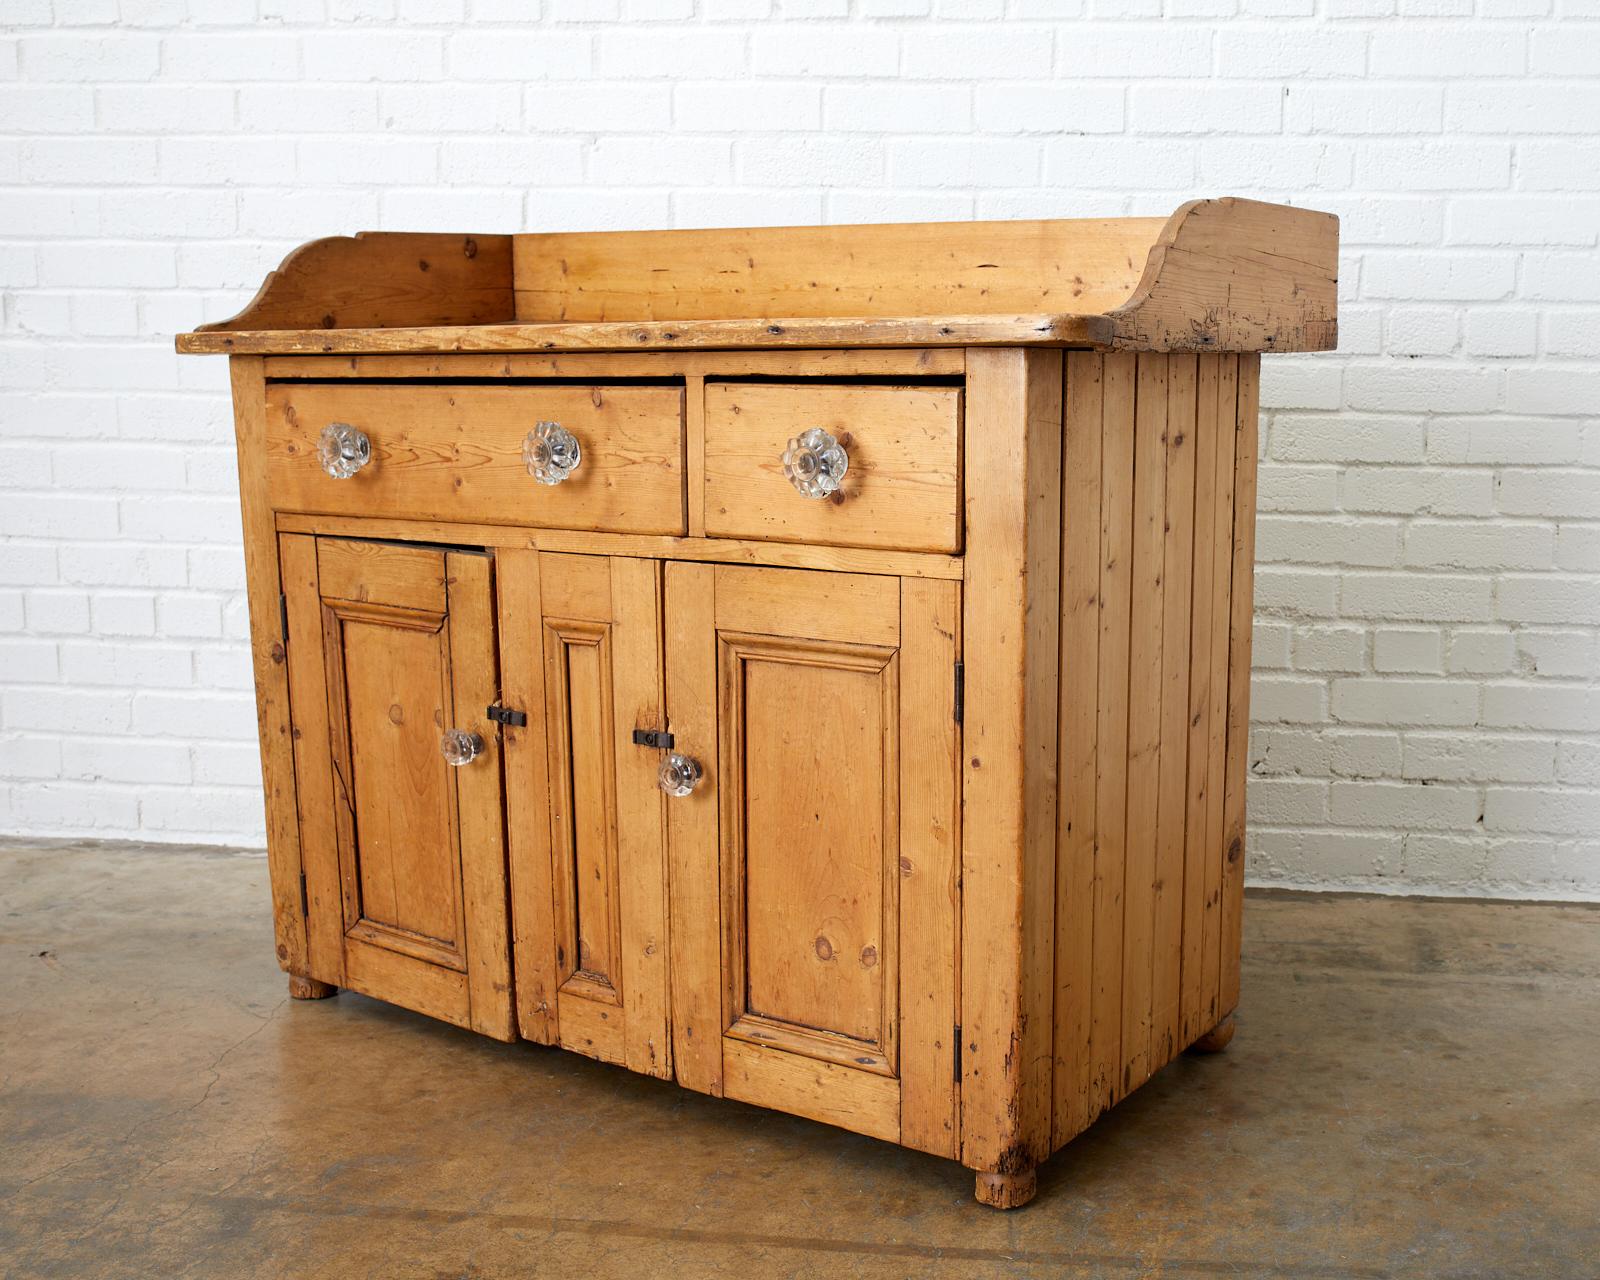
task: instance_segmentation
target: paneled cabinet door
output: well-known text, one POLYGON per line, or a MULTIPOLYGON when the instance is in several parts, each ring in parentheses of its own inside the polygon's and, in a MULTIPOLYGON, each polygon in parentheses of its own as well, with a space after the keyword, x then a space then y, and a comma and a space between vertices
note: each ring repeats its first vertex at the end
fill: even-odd
POLYGON ((656 783, 661 750, 635 742, 634 732, 662 729, 661 564, 654 560, 512 551, 500 555, 503 698, 507 705, 527 712, 528 724, 505 731, 519 1025, 523 1035, 664 1078, 673 1076, 668 996, 667 898, 664 796, 656 783))
POLYGON ((679 1080, 692 1087, 800 1114, 946 1156, 957 1154, 955 1056, 959 838, 958 741, 954 699, 960 592, 956 583, 790 570, 672 563, 666 581, 668 709, 676 750, 700 764, 702 777, 692 791, 667 801, 673 885, 673 1012, 679 1080))
POLYGON ((499 750, 487 709, 495 697, 493 561, 481 554, 285 534, 281 552, 311 975, 503 1039, 514 1039, 499 750))

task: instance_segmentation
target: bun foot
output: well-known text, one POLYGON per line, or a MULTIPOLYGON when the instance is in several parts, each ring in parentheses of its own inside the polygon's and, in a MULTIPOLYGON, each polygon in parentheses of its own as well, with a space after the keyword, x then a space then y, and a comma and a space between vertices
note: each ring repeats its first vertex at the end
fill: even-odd
POLYGON ((1023 1172, 1015 1173, 977 1172, 975 1184, 975 1197, 979 1203, 999 1209, 1014 1209, 1024 1206, 1034 1198, 1037 1188, 1035 1171, 1031 1168, 1023 1172))
POLYGON ((291 998, 299 1000, 315 1000, 327 998, 336 995, 338 991, 337 986, 312 978, 294 974, 288 976, 288 990, 291 998))
POLYGON ((1234 1016, 1230 1013, 1210 1031, 1198 1038, 1190 1047, 1193 1052, 1205 1054, 1217 1053, 1223 1051, 1234 1036, 1235 1028, 1234 1016))

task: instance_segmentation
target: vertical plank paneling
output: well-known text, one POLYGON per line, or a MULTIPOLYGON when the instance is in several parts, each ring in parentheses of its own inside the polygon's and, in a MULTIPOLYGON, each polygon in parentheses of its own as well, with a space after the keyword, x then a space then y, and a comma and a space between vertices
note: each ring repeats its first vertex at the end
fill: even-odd
POLYGON ((1233 539, 1235 492, 1235 427, 1237 416, 1239 357, 1229 355, 1220 357, 1217 386, 1216 513, 1212 545, 1213 567, 1208 765, 1208 794, 1202 958, 1202 1033, 1217 1023, 1220 976, 1222 875, 1228 707, 1230 606, 1233 571, 1233 539))
POLYGON ((1132 598, 1134 431, 1137 356, 1114 352, 1103 357, 1098 670, 1096 717, 1096 786, 1093 903, 1094 923, 1091 1032, 1093 1066, 1090 1117, 1111 1104, 1121 1072, 1121 1048, 1124 868, 1127 843, 1127 772, 1130 615, 1132 598))
POLYGON ((1210 765, 1208 754, 1210 723, 1214 539, 1216 535, 1217 497, 1216 455, 1218 446, 1217 385, 1220 356, 1199 356, 1198 360, 1193 458, 1194 481, 1191 612, 1188 706, 1188 745, 1183 880, 1181 990, 1182 1014, 1178 1048, 1186 1047, 1210 1027, 1202 1024, 1202 968, 1207 859, 1218 855, 1207 839, 1210 765))
POLYGON ((1098 680, 1103 356, 1094 352, 1069 352, 1065 359, 1063 446, 1062 571, 1060 661, 1060 799, 1057 818, 1058 835, 1055 1024, 1054 1143, 1059 1145, 1087 1126, 1090 1112, 1092 974, 1094 954, 1094 889, 1097 684, 1098 680))
POLYGON ((499 636, 502 704, 526 713, 526 726, 505 726, 501 729, 505 771, 516 1010, 521 1036, 545 1044, 558 1043, 557 998, 558 977, 552 940, 555 936, 548 786, 546 708, 542 677, 542 626, 540 614, 540 554, 531 550, 505 550, 497 553, 499 636))
POLYGON ((1189 721, 1189 674, 1195 471, 1194 433, 1197 385, 1197 357, 1189 355, 1169 355, 1166 445, 1164 464, 1166 480, 1162 584, 1161 739, 1151 966, 1151 1013, 1149 1071, 1167 1063, 1179 1049, 1186 798, 1189 721))
POLYGON ((1021 1175, 1048 1154, 1051 1131, 1051 1093, 1056 824, 1057 672, 1059 641, 1062 356, 1052 349, 982 349, 968 351, 967 438, 982 441, 981 466, 969 467, 965 479, 967 570, 962 629, 968 670, 963 742, 964 776, 962 975, 963 1040, 962 1137, 964 1162, 975 1169, 1021 1175))
POLYGON ((676 750, 699 760, 708 773, 695 791, 668 804, 672 1002, 673 1056, 679 1084, 719 1096, 723 1093, 722 1033, 725 1028, 722 1005, 718 812, 719 806, 715 600, 716 566, 675 562, 666 565, 666 677, 668 730, 674 734, 676 750))
POLYGON ((900 1142, 910 1147, 952 1157, 959 1153, 957 1093, 954 1082, 954 1028, 958 1014, 956 957, 959 925, 960 743, 954 712, 954 664, 960 651, 960 586, 953 582, 905 579, 901 581, 900 727, 900 941, 899 945, 901 1120, 900 1142))
POLYGON ((301 911, 300 880, 302 866, 296 801, 289 682, 284 638, 279 631, 280 576, 277 545, 266 475, 264 362, 261 357, 235 356, 229 362, 235 428, 251 645, 265 807, 268 859, 277 960, 284 971, 338 983, 337 969, 320 971, 310 966, 319 959, 308 950, 306 920, 301 911))
POLYGON ((1238 382, 1230 633, 1225 818, 1219 996, 1219 1017, 1232 1012, 1238 1001, 1244 861, 1244 844, 1249 722, 1257 459, 1259 444, 1259 354, 1247 354, 1238 358, 1238 382))
POLYGON ((1165 490, 1165 441, 1167 421, 1167 356, 1139 355, 1135 409, 1132 601, 1129 647, 1129 678, 1123 960, 1122 1073, 1117 1096, 1122 1096, 1148 1078, 1151 1007, 1151 955, 1154 939, 1154 891, 1160 758, 1165 490))

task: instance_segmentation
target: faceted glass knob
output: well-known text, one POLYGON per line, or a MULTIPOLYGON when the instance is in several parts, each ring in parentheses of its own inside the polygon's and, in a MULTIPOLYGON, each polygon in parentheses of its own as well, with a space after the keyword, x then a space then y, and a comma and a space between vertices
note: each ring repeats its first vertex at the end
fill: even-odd
POLYGON ((578 468, 582 459, 581 445, 576 437, 557 422, 541 421, 526 436, 523 447, 523 458, 530 476, 541 484, 552 485, 559 484, 578 468))
POLYGON ((371 454, 370 440, 364 433, 347 423, 330 423, 321 433, 318 445, 318 455, 324 470, 330 476, 337 479, 351 478, 370 462, 371 454))
POLYGON ((448 765, 458 767, 470 764, 484 749, 484 740, 479 734, 458 729, 453 729, 446 732, 441 739, 441 753, 448 765))
POLYGON ((660 788, 669 795, 679 797, 686 796, 694 790, 703 777, 700 763, 693 758, 671 751, 661 762, 658 777, 660 788))
POLYGON ((848 466, 848 458, 845 448, 835 436, 821 428, 811 428, 789 442, 782 456, 784 473, 799 493, 808 498, 825 498, 839 490, 848 466))

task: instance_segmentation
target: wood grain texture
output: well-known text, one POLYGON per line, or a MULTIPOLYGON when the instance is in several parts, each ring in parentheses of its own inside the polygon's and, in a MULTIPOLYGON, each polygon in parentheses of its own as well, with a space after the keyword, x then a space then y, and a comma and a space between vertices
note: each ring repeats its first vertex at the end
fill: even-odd
POLYGON ((953 668, 960 651, 961 601, 957 583, 909 580, 901 583, 901 614, 899 770, 900 822, 898 867, 901 926, 899 949, 899 1052, 902 1081, 900 1142, 913 1148, 950 1157, 959 1155, 959 1106, 954 1074, 959 977, 961 806, 960 730, 955 717, 953 668))
POLYGON ((1259 357, 1239 358, 1236 434, 1235 488, 1229 667, 1227 767, 1222 898, 1222 929, 1219 1013, 1226 1017, 1238 1004, 1244 869, 1245 811, 1247 777, 1259 416, 1259 357))
POLYGON ((288 533, 324 533, 342 536, 461 543, 494 548, 519 548, 592 555, 617 555, 699 562, 756 565, 922 578, 959 579, 964 575, 964 558, 938 554, 719 539, 633 535, 449 522, 281 513, 275 518, 278 531, 288 533))
POLYGON ((1325 213, 1230 197, 1190 202, 1174 213, 1161 231, 1133 297, 1108 314, 1114 330, 1111 345, 1120 350, 1213 352, 1308 351, 1333 349, 1337 343, 1338 218, 1325 213))
POLYGON ((517 319, 527 322, 738 319, 927 316, 1039 311, 1090 314, 1111 308, 1131 294, 1165 219, 1151 218, 1012 221, 521 235, 514 240, 517 319))
POLYGON ((451 629, 451 683, 455 712, 453 726, 479 735, 484 744, 482 755, 468 766, 454 770, 471 1024, 473 1031, 509 1042, 518 1038, 513 1000, 502 764, 497 726, 485 713, 498 694, 493 561, 488 555, 455 552, 445 556, 451 629))
POLYGON ((326 951, 314 957, 308 945, 306 921, 301 909, 300 879, 302 870, 296 803, 289 679, 285 638, 280 632, 279 596, 281 591, 277 543, 265 468, 266 392, 261 359, 246 357, 230 361, 252 660, 264 796, 275 947, 278 963, 284 971, 338 984, 338 966, 326 951))
POLYGON ((705 532, 711 536, 814 544, 951 552, 960 548, 959 454, 962 392, 948 387, 712 383, 705 386, 705 532), (788 442, 814 427, 828 431, 844 445, 850 461, 839 491, 825 499, 808 498, 797 492, 784 473, 782 459, 788 442))
POLYGON ((1074 351, 1066 356, 1064 397, 1059 740, 1060 768, 1057 840, 1053 1144, 1058 1146, 1088 1125, 1092 1076, 1091 1035, 1094 959, 1094 895, 1100 579, 1103 355, 1074 351))
POLYGON ((278 510, 433 520, 523 524, 645 534, 684 534, 682 391, 671 387, 608 386, 482 387, 279 383, 269 389, 265 451, 270 496, 278 510), (580 466, 559 485, 541 485, 529 475, 521 453, 527 433, 541 420, 559 421, 578 438, 584 454, 580 466), (371 440, 372 461, 353 477, 338 480, 325 474, 316 455, 320 432, 334 421, 356 427, 371 440))
POLYGON ((542 676, 539 553, 512 549, 496 553, 501 685, 499 703, 527 715, 527 725, 500 727, 506 784, 506 817, 517 1017, 521 1037, 545 1044, 559 1043, 556 956, 550 942, 555 933, 549 806, 547 729, 542 676))
POLYGON ((1046 1156, 1050 1144, 1057 718, 1056 673, 1059 642, 1062 363, 1058 352, 968 351, 968 436, 984 442, 984 464, 968 473, 966 500, 968 574, 962 606, 967 688, 963 735, 964 787, 962 934, 962 1159, 970 1168, 1017 1173, 1046 1156))
POLYGON ((1055 1039, 1054 1144, 1061 1145, 1219 1022, 1218 1004, 1237 997, 1238 929, 1227 822, 1242 830, 1243 757, 1237 707, 1239 640, 1250 624, 1246 529, 1253 524, 1254 493, 1245 489, 1244 420, 1255 421, 1250 388, 1241 386, 1238 356, 1087 354, 1069 356, 1066 367, 1060 708, 1061 813, 1058 830, 1055 1039))
POLYGON ((763 374, 791 378, 868 376, 918 378, 962 375, 966 364, 962 348, 847 348, 816 350, 620 352, 541 354, 373 354, 268 356, 264 359, 267 378, 325 380, 420 378, 574 378, 591 381, 647 377, 720 378, 763 374))
POLYGON ((794 1114, 895 1143, 900 1140, 901 1117, 900 1086, 897 1080, 809 1057, 727 1038, 723 1043, 726 1077, 726 1096, 794 1114))
POLYGON ((1094 929, 1091 1020, 1090 1122, 1116 1099, 1123 1061, 1122 1037, 1125 867, 1128 849, 1127 817, 1134 484, 1136 356, 1119 354, 1105 356, 1103 370, 1100 529, 1099 661, 1096 715, 1096 822, 1093 892, 1094 929))
POLYGON ((488 237, 374 235, 316 242, 293 254, 240 317, 177 337, 178 351, 195 353, 526 352, 801 347, 1074 345, 1148 351, 1321 350, 1335 345, 1337 219, 1310 211, 1226 197, 1189 203, 1166 219, 1140 218, 550 234, 488 237), (505 252, 514 256, 515 293, 507 293, 505 252))
POLYGON ((356 355, 366 353, 473 353, 614 352, 660 350, 705 351, 720 349, 776 350, 793 348, 950 347, 1042 345, 1049 346, 1109 346, 1113 325, 1104 317, 1030 313, 1011 315, 961 315, 860 319, 788 317, 755 319, 529 324, 483 324, 443 327, 204 332, 178 335, 177 350, 184 354, 356 355))
POLYGON ((717 570, 708 564, 672 563, 665 567, 666 684, 668 727, 675 737, 675 749, 701 762, 708 772, 691 795, 677 798, 667 806, 672 952, 671 978, 674 1063, 679 1084, 719 1096, 724 1092, 722 1033, 724 1029, 721 952, 721 909, 718 817, 720 801, 719 773, 713 765, 719 758, 716 627, 717 570))
POLYGON ((336 330, 430 326, 470 326, 514 319, 512 288, 512 236, 383 232, 315 240, 295 249, 267 279, 242 312, 227 320, 198 327, 192 338, 241 331, 336 330))

